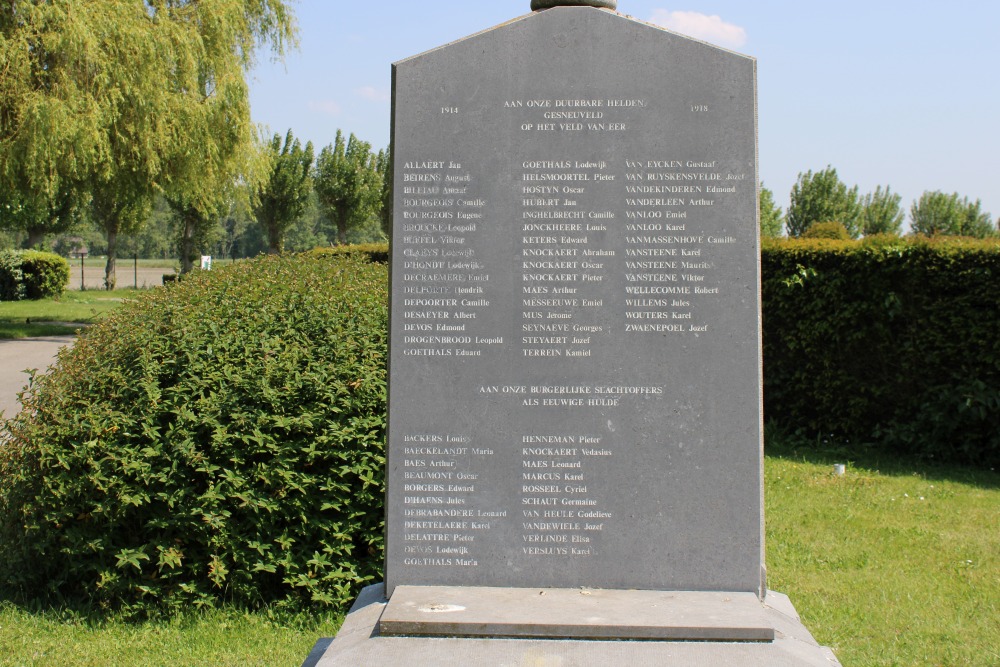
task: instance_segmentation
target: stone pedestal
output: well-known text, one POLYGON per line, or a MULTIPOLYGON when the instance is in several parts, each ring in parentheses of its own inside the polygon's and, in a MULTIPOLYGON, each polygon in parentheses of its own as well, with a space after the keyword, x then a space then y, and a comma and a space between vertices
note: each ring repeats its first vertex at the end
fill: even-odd
POLYGON ((384 586, 376 585, 363 590, 334 641, 321 639, 302 667, 340 667, 346 665, 377 665, 381 667, 413 667, 425 664, 440 667, 498 666, 513 667, 606 667, 610 665, 656 665, 662 667, 701 665, 733 665, 752 667, 840 667, 831 650, 819 646, 801 622, 787 596, 770 592, 763 602, 745 594, 560 589, 526 589, 397 587, 391 603, 384 597, 384 586), (403 636, 390 636, 384 630, 407 633, 403 636))

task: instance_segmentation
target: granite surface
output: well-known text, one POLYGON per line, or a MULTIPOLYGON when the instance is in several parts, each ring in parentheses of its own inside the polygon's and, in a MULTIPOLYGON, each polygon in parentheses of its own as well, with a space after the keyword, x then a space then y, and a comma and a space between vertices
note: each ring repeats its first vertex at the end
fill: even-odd
POLYGON ((513 667, 606 667, 610 665, 656 665, 660 667, 689 667, 693 665, 724 665, 734 667, 839 667, 840 663, 829 649, 818 645, 800 621, 787 597, 769 592, 760 607, 776 635, 773 642, 618 641, 404 637, 384 637, 378 633, 378 622, 387 604, 382 584, 365 589, 347 618, 335 640, 321 639, 302 667, 340 667, 344 665, 379 665, 383 667, 411 667, 415 665, 434 665, 440 667, 496 666, 513 667))
POLYGON ((393 128, 395 197, 392 263, 386 578, 390 592, 397 585, 593 588, 763 592, 760 369, 755 60, 604 10, 585 7, 554 7, 395 64, 393 128))

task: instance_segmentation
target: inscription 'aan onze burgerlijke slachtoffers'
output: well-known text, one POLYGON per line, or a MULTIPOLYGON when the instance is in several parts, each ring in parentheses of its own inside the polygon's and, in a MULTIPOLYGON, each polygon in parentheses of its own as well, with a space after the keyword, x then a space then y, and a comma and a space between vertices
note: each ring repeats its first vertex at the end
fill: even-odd
MULTIPOLYGON (((615 341, 605 334, 699 336, 713 334, 707 306, 727 289, 716 279, 717 251, 738 242, 734 236, 701 232, 700 218, 742 188, 755 186, 744 173, 726 172, 712 155, 635 155, 616 163, 568 153, 518 160, 509 199, 518 219, 495 220, 493 205, 460 160, 437 154, 404 162, 397 252, 402 252, 402 327, 401 354, 405 357, 464 358, 506 354, 569 363, 576 359, 617 354, 615 341), (480 238, 485 225, 509 227, 517 256, 497 259, 480 238), (489 310, 499 308, 520 314, 516 332, 488 329, 489 310), (514 271, 516 303, 495 288, 497 274, 514 271)), ((590 480, 614 455, 599 436, 576 433, 522 434, 519 440, 522 467, 516 488, 517 517, 509 506, 489 508, 474 500, 477 486, 488 477, 494 450, 475 446, 470 435, 411 433, 404 436, 403 507, 403 565, 418 567, 478 567, 483 536, 511 521, 520 525, 520 552, 523 556, 588 558, 612 514, 590 480)), ((644 99, 528 99, 504 101, 503 113, 516 113, 515 130, 526 133, 628 133, 631 123, 616 118, 617 112, 657 113, 644 99)), ((524 408, 607 408, 636 397, 663 395, 663 387, 482 385, 478 394, 513 394, 524 408)), ((710 113, 708 105, 690 105, 690 114, 710 113)), ((462 114, 459 107, 443 106, 441 114, 462 114)))

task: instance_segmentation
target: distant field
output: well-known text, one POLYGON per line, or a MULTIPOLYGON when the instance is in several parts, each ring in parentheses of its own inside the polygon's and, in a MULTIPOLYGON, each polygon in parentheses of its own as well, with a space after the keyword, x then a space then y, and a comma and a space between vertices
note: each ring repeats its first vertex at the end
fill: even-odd
MULTIPOLYGON (((177 273, 181 267, 178 260, 140 259, 136 261, 131 258, 117 258, 116 267, 117 288, 149 288, 163 285, 163 275, 177 273)), ((101 257, 85 259, 83 269, 83 284, 87 290, 103 289, 106 259, 101 257)), ((81 290, 81 268, 79 259, 71 259, 69 290, 81 290)), ((213 259, 213 267, 218 267, 229 263, 233 260, 213 259)))

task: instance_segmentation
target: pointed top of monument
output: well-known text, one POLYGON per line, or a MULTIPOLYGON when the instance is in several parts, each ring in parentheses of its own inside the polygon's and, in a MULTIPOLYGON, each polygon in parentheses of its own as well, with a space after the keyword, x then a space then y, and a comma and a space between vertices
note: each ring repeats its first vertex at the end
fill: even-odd
POLYGON ((532 0, 531 5, 532 11, 538 11, 558 6, 585 6, 610 9, 615 11, 617 7, 617 0, 532 0))

